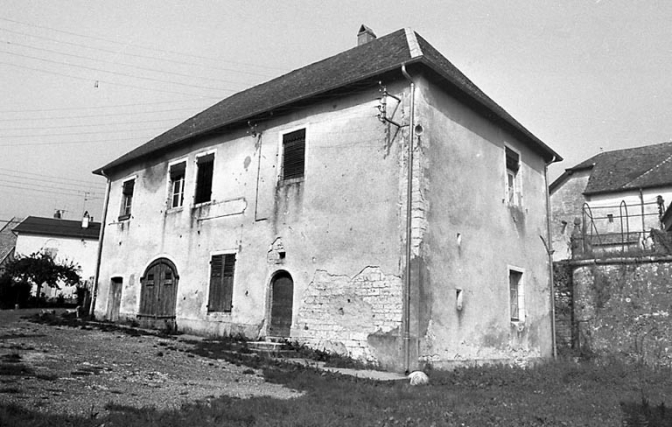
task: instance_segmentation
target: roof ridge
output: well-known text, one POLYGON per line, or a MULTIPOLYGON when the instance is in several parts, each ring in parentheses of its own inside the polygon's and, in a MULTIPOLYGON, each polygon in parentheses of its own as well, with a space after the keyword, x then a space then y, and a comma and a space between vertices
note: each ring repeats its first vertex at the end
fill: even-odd
POLYGON ((633 182, 642 178, 651 173, 656 169, 660 168, 663 165, 671 160, 672 160, 672 154, 665 158, 665 159, 654 166, 650 168, 645 172, 639 175, 633 179, 627 182, 622 185, 622 188, 625 188, 633 182))
POLYGON ((409 52, 412 59, 418 57, 423 56, 423 53, 418 42, 415 31, 414 31, 409 27, 404 28, 404 29, 409 49, 409 52))

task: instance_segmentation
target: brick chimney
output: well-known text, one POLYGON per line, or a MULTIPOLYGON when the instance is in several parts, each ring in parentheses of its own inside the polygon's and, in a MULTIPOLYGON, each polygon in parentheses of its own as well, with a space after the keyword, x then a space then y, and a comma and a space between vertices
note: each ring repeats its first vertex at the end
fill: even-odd
POLYGON ((362 25, 359 30, 357 37, 358 41, 358 46, 360 46, 369 42, 377 38, 375 34, 371 29, 364 25, 362 25))

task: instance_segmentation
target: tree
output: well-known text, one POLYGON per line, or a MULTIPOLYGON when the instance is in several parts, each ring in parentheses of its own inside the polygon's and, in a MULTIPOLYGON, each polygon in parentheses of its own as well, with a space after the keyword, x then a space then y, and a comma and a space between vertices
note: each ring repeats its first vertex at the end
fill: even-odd
POLYGON ((16 281, 21 282, 28 282, 37 287, 37 297, 39 298, 41 294, 42 286, 46 285, 60 290, 60 285, 64 284, 69 286, 78 284, 82 279, 79 273, 80 267, 73 262, 67 261, 56 262, 50 254, 45 252, 37 252, 27 256, 18 256, 6 265, 5 274, 11 277, 16 281))

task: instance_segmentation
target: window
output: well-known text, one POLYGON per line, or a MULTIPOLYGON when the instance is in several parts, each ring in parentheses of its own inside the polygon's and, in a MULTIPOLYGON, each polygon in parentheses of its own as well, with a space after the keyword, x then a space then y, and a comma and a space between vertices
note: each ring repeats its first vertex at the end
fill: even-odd
POLYGON ((135 180, 129 180, 123 183, 122 190, 122 200, 120 216, 119 218, 120 220, 129 219, 131 215, 131 210, 134 190, 134 186, 135 180))
POLYGON ((306 130, 302 129, 283 135, 283 162, 282 167, 283 179, 285 180, 304 177, 305 162, 305 140, 306 130))
POLYGON ((511 321, 524 321, 524 301, 523 282, 522 280, 523 272, 509 269, 510 309, 511 321))
POLYGON ((233 280, 236 260, 235 254, 228 254, 224 255, 213 255, 210 262, 211 266, 210 289, 209 295, 208 312, 231 312, 232 308, 233 280))
POLYGON ((170 193, 169 207, 174 208, 183 207, 184 192, 185 178, 186 162, 182 162, 171 166, 169 171, 170 193))
POLYGON ((516 152, 507 147, 505 148, 506 160, 506 200, 509 205, 520 205, 520 192, 518 180, 518 174, 520 167, 520 155, 516 152))
POLYGON ((197 159, 197 169, 196 188, 194 202, 196 204, 212 201, 211 200, 214 163, 214 154, 210 154, 208 155, 202 156, 197 159))

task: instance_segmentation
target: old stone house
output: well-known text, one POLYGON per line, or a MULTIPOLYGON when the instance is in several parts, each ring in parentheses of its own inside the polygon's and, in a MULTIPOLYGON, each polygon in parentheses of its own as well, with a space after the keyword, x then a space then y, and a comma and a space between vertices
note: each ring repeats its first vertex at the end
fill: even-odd
POLYGON ((146 324, 209 335, 242 334, 251 339, 275 337, 378 362, 389 369, 409 370, 428 362, 439 368, 465 363, 526 361, 551 356, 553 347, 550 260, 544 242, 548 242, 546 166, 561 158, 482 92, 428 42, 412 30, 401 29, 379 39, 363 25, 356 47, 231 96, 94 172, 107 177, 108 185, 95 316, 114 320, 137 319, 146 324))
POLYGON ((650 230, 661 228, 661 220, 666 207, 672 200, 672 142, 604 152, 590 158, 567 170, 550 185, 551 211, 551 229, 555 261, 571 258, 571 236, 579 231, 584 242, 597 252, 630 252, 641 249, 651 244, 650 230))
MULTIPOLYGON (((101 222, 95 222, 87 216, 80 221, 57 218, 49 218, 29 216, 12 229, 17 236, 16 245, 16 254, 27 256, 34 253, 41 252, 49 253, 57 262, 72 262, 79 265, 81 279, 91 281, 95 274, 97 258, 99 237, 101 226, 101 222)), ((63 286, 59 289, 43 286, 42 291, 46 298, 55 298, 60 295, 69 299, 76 299, 76 286, 63 286)), ((35 286, 33 292, 37 291, 35 286)))

